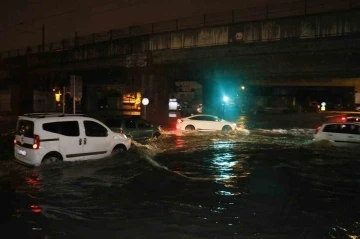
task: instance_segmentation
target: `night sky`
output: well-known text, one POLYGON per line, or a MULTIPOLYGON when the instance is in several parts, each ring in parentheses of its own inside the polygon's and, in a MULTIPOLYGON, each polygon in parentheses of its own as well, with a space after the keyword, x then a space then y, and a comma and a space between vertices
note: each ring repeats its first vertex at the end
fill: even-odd
POLYGON ((30 46, 41 44, 42 40, 42 25, 45 24, 45 39, 46 43, 74 37, 76 31, 79 35, 85 35, 144 23, 148 23, 214 12, 225 11, 233 9, 239 9, 257 6, 268 3, 285 2, 280 0, 181 0, 183 1, 175 0, 12 0, 10 1, 2 1, 0 11, 0 52, 30 46))

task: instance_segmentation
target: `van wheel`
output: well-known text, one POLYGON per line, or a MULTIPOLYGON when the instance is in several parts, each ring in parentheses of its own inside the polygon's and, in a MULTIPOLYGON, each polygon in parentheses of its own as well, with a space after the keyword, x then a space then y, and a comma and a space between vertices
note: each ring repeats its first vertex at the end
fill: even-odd
POLYGON ((122 152, 126 151, 126 150, 125 146, 121 145, 116 145, 118 146, 115 146, 111 153, 111 156, 115 156, 121 153, 122 152))
POLYGON ((61 161, 61 160, 58 156, 54 155, 48 155, 47 157, 46 155, 42 161, 43 164, 55 163, 61 161))

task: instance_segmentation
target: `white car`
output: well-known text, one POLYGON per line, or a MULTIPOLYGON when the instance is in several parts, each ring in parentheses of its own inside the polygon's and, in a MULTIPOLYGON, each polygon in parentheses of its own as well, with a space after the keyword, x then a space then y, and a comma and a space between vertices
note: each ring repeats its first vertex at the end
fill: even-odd
POLYGON ((320 141, 324 140, 330 142, 333 146, 360 147, 360 123, 348 123, 326 123, 316 129, 314 136, 314 141, 320 141))
POLYGON ((122 134, 113 132, 106 126, 98 120, 81 115, 53 114, 27 114, 18 118, 14 142, 14 152, 15 160, 26 165, 37 166, 43 163, 62 161, 71 161, 103 158, 129 149, 132 141, 122 134))
POLYGON ((212 115, 200 114, 196 114, 198 115, 193 115, 188 117, 182 118, 177 120, 177 123, 176 128, 179 130, 197 130, 212 131, 219 130, 226 131, 235 130, 236 128, 236 123, 227 121, 221 119, 216 116, 212 115))

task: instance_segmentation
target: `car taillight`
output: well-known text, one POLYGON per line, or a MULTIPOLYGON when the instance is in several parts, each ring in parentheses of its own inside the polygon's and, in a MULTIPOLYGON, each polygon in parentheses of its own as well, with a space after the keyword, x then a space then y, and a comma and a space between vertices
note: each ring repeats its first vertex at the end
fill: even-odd
POLYGON ((14 138, 14 144, 18 143, 17 142, 16 138, 15 140, 14 138))
POLYGON ((347 120, 345 119, 347 118, 343 117, 341 119, 343 122, 347 120))
POLYGON ((40 139, 39 135, 34 135, 34 138, 33 149, 39 149, 40 145, 40 139))
POLYGON ((318 126, 315 131, 315 135, 321 128, 321 126, 318 126))
POLYGON ((180 119, 179 120, 178 118, 177 123, 182 123, 184 121, 180 119))
POLYGON ((121 134, 125 134, 122 128, 121 130, 120 128, 119 133, 121 134))

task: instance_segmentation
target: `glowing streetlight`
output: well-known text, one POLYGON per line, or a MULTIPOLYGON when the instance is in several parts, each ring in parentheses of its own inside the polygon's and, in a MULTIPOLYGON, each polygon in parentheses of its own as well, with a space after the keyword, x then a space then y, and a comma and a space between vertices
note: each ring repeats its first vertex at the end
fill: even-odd
POLYGON ((244 90, 245 90, 245 86, 241 86, 241 89, 244 90))
POLYGON ((144 106, 144 117, 146 120, 146 107, 149 103, 149 99, 148 98, 144 98, 142 99, 142 103, 144 106))
POLYGON ((222 105, 222 116, 224 119, 226 109, 226 105, 229 100, 229 97, 225 95, 224 97, 223 95, 223 101, 224 103, 222 105))
POLYGON ((326 102, 322 102, 321 105, 321 111, 325 111, 326 109, 326 102))

